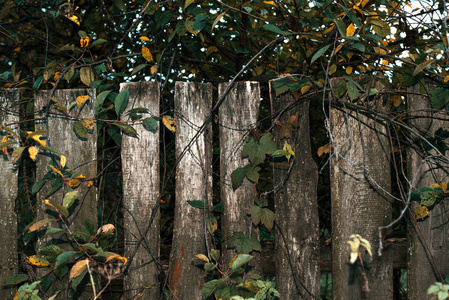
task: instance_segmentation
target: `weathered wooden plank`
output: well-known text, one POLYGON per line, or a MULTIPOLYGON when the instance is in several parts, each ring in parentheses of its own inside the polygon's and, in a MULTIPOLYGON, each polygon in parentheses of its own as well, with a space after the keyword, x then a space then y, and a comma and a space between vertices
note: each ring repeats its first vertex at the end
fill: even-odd
MULTIPOLYGON (((124 255, 132 260, 128 273, 125 277, 125 289, 128 299, 139 293, 146 299, 159 299, 159 282, 158 277, 159 273, 160 233, 160 213, 157 205, 160 198, 159 191, 160 178, 159 173, 159 127, 155 130, 150 130, 141 123, 132 125, 138 133, 138 137, 122 134, 121 153, 123 185, 124 225, 125 244, 124 255)), ((123 83, 119 86, 121 91, 129 88, 129 100, 127 108, 129 110, 141 107, 148 109, 149 113, 142 114, 142 120, 150 117, 159 115, 159 86, 157 82, 138 82, 136 83, 123 83)), ((127 121, 129 117, 125 113, 121 121, 127 121)))
MULTIPOLYGON (((408 260, 408 285, 409 299, 427 299, 426 290, 437 281, 441 281, 449 276, 449 262, 447 258, 449 251, 449 225, 447 211, 447 204, 437 203, 425 220, 417 222, 409 219, 408 226, 409 255, 408 260), (432 255, 436 262, 432 262, 432 255)), ((449 166, 447 158, 439 159, 436 151, 431 150, 429 154, 435 156, 424 160, 422 142, 417 136, 415 148, 408 148, 407 153, 407 174, 409 182, 414 182, 414 188, 424 187, 434 183, 447 183, 449 179, 449 166)), ((446 111, 432 111, 429 97, 420 96, 420 87, 417 85, 410 88, 410 93, 407 97, 409 123, 416 132, 425 137, 434 136, 439 127, 449 131, 449 121, 446 111)), ((414 215, 418 202, 412 201, 409 209, 414 215)), ((429 84, 426 88, 429 94, 436 85, 429 84)))
POLYGON ((285 140, 291 145, 295 155, 294 159, 274 165, 273 184, 276 188, 274 199, 277 226, 276 231, 276 248, 275 252, 276 264, 276 288, 280 293, 282 299, 318 299, 320 294, 320 263, 319 222, 317 196, 318 170, 311 154, 311 148, 309 124, 309 101, 296 103, 292 95, 287 93, 277 97, 270 81, 272 118, 281 122, 288 126, 291 117, 297 116, 296 122, 298 127, 292 129, 291 138, 280 138, 280 126, 275 126, 274 137, 279 149, 283 147, 285 140))
MULTIPOLYGON (((7 279, 12 276, 17 275, 18 271, 17 236, 17 217, 15 211, 15 200, 17 196, 18 188, 18 173, 17 166, 14 166, 10 158, 1 153, 0 162, 0 248, 0 286, 4 284, 7 279)), ((8 124, 12 124, 19 121, 19 108, 18 104, 20 93, 17 88, 12 90, 0 90, 0 123, 3 127, 8 124)), ((15 293, 14 289, 0 289, 0 297, 4 299, 12 299, 15 293)), ((18 135, 20 129, 18 123, 6 127, 14 130, 18 135)), ((5 130, 1 134, 10 135, 5 130)), ((12 139, 7 140, 12 141, 12 139)))
MULTIPOLYGON (((388 225, 391 220, 391 201, 384 191, 390 192, 390 146, 388 141, 386 124, 373 113, 365 114, 361 111, 349 110, 342 106, 341 110, 331 109, 330 123, 333 143, 331 176, 332 206, 333 288, 333 299, 392 299, 393 291, 392 265, 390 255, 376 256, 379 245, 378 227, 388 225), (349 263, 350 248, 347 242, 352 234, 359 234, 370 242, 373 250, 373 260, 363 251, 363 267, 358 263, 353 265, 349 263), (362 270, 366 272, 366 281, 363 277, 362 270)), ((382 109, 382 99, 378 96, 364 103, 378 109, 382 109)), ((383 87, 379 83, 368 85, 364 88, 373 87, 380 91, 383 87)))
MULTIPOLYGON (((68 113, 74 118, 69 118, 63 115, 63 113, 52 105, 49 108, 48 119, 36 121, 35 126, 36 130, 48 130, 48 133, 43 135, 47 140, 47 145, 57 150, 67 157, 67 162, 66 166, 78 172, 81 172, 86 179, 95 178, 97 173, 97 131, 96 124, 85 139, 76 134, 73 128, 73 123, 81 119, 93 118, 95 113, 94 105, 96 97, 94 89, 70 89, 68 90, 56 90, 53 97, 57 99, 62 105, 67 107, 76 100, 77 96, 88 95, 91 97, 86 101, 82 110, 78 113, 76 106, 68 113)), ((98 226, 97 205, 97 190, 95 186, 88 187, 87 182, 83 182, 77 189, 79 196, 69 211, 72 211, 71 215, 68 220, 68 224, 71 230, 80 229, 84 225, 86 220, 92 221, 95 231, 98 226)), ((37 194, 38 219, 48 218, 48 206, 43 204, 44 199, 48 199, 57 203, 62 204, 64 192, 64 186, 48 198, 47 193, 51 185, 48 181, 44 186, 37 194)), ((46 116, 44 107, 48 104, 50 91, 39 91, 35 96, 35 110, 37 119, 46 116)), ((45 156, 40 155, 36 164, 36 178, 40 181, 47 173, 47 166, 52 155, 45 156)), ((53 236, 41 241, 38 247, 43 246, 44 242, 58 242, 59 236, 53 236)), ((55 159, 59 164, 59 158, 56 154, 55 159)), ((49 226, 58 226, 53 223, 49 226)))
MULTIPOLYGON (((221 200, 224 205, 224 212, 222 218, 222 232, 224 241, 228 241, 234 233, 241 232, 250 239, 251 234, 258 236, 258 232, 252 224, 251 218, 247 214, 249 208, 254 205, 255 193, 254 184, 245 178, 242 184, 234 191, 231 184, 231 175, 237 168, 246 166, 249 162, 247 158, 243 159, 241 153, 249 132, 250 127, 255 129, 259 113, 260 99, 260 87, 258 82, 248 82, 236 82, 225 96, 224 94, 229 84, 223 83, 219 85, 219 98, 226 97, 219 109, 220 165, 220 188, 221 200)), ((226 242, 222 247, 223 255, 223 266, 227 266, 232 259, 237 253, 234 249, 228 249, 226 242)), ((260 274, 261 267, 257 258, 258 254, 253 252, 252 255, 257 257, 251 261, 252 271, 260 274)))
POLYGON ((170 261, 169 278, 170 299, 201 299, 201 289, 204 282, 205 274, 202 267, 203 263, 194 257, 197 254, 206 254, 207 231, 205 225, 208 214, 207 210, 203 210, 193 207, 186 202, 190 200, 201 200, 210 207, 212 203, 212 174, 211 170, 212 160, 211 128, 210 123, 201 134, 197 136, 197 132, 205 122, 212 106, 212 84, 206 84, 177 82, 175 86, 176 151, 176 157, 178 162, 176 171, 175 204, 175 216, 172 248, 170 261))

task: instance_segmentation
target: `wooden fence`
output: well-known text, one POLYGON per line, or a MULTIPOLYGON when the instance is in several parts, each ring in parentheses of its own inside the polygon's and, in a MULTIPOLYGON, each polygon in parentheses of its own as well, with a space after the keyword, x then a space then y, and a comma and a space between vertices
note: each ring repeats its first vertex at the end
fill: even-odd
MULTIPOLYGON (((273 164, 273 188, 276 219, 275 240, 276 287, 284 299, 320 299, 320 272, 333 272, 333 299, 393 299, 393 269, 408 268, 408 299, 426 299, 427 287, 449 275, 449 263, 446 258, 449 248, 449 223, 444 206, 438 207, 424 223, 410 222, 408 245, 383 240, 383 253, 379 257, 379 227, 388 225, 392 220, 391 174, 392 158, 389 131, 392 126, 382 114, 387 115, 382 95, 372 100, 368 110, 350 104, 330 107, 327 126, 332 144, 331 151, 332 243, 328 246, 320 244, 317 194, 318 170, 311 153, 308 102, 296 101, 291 94, 276 95, 271 81, 269 85, 273 122, 289 123, 297 113, 296 124, 288 141, 296 155, 288 162, 273 164), (362 266, 349 264, 349 241, 351 234, 359 234, 371 242, 373 259, 363 252, 365 277, 360 272, 362 266)), ((194 255, 208 253, 212 247, 205 228, 209 211, 192 207, 186 201, 201 200, 208 208, 212 207, 213 185, 219 184, 224 211, 220 220, 223 239, 223 263, 227 264, 236 253, 225 246, 234 232, 241 232, 249 236, 259 234, 247 213, 257 197, 255 186, 247 178, 235 192, 231 186, 231 173, 249 162, 240 155, 251 128, 255 128, 258 120, 260 97, 260 87, 258 82, 242 82, 219 85, 217 105, 213 106, 211 84, 177 82, 175 87, 174 100, 176 159, 175 216, 173 241, 168 273, 168 286, 171 299, 201 299, 201 289, 207 274, 199 267, 203 264, 194 255), (212 121, 219 125, 220 165, 220 181, 212 182, 212 121)), ((124 254, 131 262, 124 277, 125 299, 138 295, 146 299, 160 299, 161 283, 160 240, 160 141, 159 130, 152 132, 140 125, 135 126, 138 137, 123 134, 121 151, 123 188, 124 254)), ((73 121, 56 115, 47 106, 49 92, 43 91, 35 95, 35 112, 46 119, 36 123, 36 130, 48 130, 47 142, 62 153, 87 177, 95 177, 97 166, 96 127, 86 139, 74 133, 71 126, 73 121)), ((17 194, 17 169, 3 156, 0 167, 0 253, 0 283, 18 272, 17 236, 14 200, 17 194)), ((407 173, 417 187, 445 181, 449 169, 445 160, 436 165, 418 155, 411 147, 407 152, 407 173)), ((441 127, 449 129, 448 123, 431 117, 429 99, 413 92, 409 99, 411 121, 408 125, 423 136, 441 127)), ((129 89, 129 103, 126 110, 145 106, 155 116, 159 116, 159 85, 155 82, 121 84, 120 90, 129 89)), ((81 226, 85 219, 92 219, 97 227, 97 194, 96 187, 85 187, 73 221, 73 226, 81 226)), ((15 124, 19 121, 17 112, 18 90, 7 90, 0 93, 0 118, 2 125, 15 124)), ((58 90, 54 96, 65 106, 78 96, 86 94, 90 97, 80 118, 94 117, 95 90, 58 90)), ((37 179, 43 177, 49 159, 41 158, 37 162, 37 179)), ((272 133, 280 149, 285 144, 277 125, 272 133)), ((261 255, 254 252, 253 273, 261 273, 260 265, 261 255)), ((0 290, 0 295, 10 299, 13 290, 0 290)), ((45 199, 46 190, 38 192, 39 204, 45 199)), ((43 217, 45 207, 41 205, 37 216, 43 217)), ((49 198, 59 201, 61 196, 56 193, 49 198)), ((128 121, 126 112, 120 121, 128 121)))

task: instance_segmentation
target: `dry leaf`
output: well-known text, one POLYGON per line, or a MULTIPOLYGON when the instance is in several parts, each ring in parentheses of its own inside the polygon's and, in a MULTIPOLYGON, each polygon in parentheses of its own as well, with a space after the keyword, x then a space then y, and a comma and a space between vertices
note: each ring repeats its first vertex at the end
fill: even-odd
POLYGON ((142 47, 142 52, 141 50, 143 58, 149 62, 153 62, 153 57, 150 51, 147 47, 142 47))
POLYGON ((175 120, 170 116, 163 116, 162 119, 164 126, 172 132, 174 133, 175 131, 175 120))
POLYGON ((88 258, 83 260, 79 261, 73 265, 72 270, 71 268, 69 278, 72 279, 78 277, 86 268, 89 262, 88 258))
POLYGON ((61 155, 60 160, 61 167, 64 168, 66 164, 66 157, 63 155, 61 155))
POLYGON ((88 130, 93 130, 94 126, 94 122, 93 118, 89 118, 91 119, 85 119, 81 121, 82 126, 88 130))
POLYGON ((89 42, 89 37, 85 36, 86 37, 81 37, 80 42, 81 47, 84 48, 88 46, 89 42))

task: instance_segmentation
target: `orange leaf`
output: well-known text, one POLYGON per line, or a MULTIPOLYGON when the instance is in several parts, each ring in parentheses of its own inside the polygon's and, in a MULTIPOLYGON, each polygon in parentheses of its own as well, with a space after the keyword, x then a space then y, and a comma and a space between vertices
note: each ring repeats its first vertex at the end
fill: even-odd
POLYGON ((139 39, 143 41, 147 41, 146 42, 150 41, 148 37, 144 36, 141 36, 139 39))
POLYGON ((32 135, 31 138, 38 142, 40 145, 45 146, 46 146, 46 141, 44 140, 40 140, 40 139, 42 135, 43 134, 35 134, 37 135, 32 135))
POLYGON ((198 258, 201 260, 206 261, 204 262, 209 262, 209 259, 203 254, 198 254, 194 256, 198 258))
POLYGON ((27 260, 26 258, 28 264, 33 265, 39 267, 45 267, 50 265, 48 261, 47 260, 43 258, 38 255, 33 255, 28 257, 27 256, 27 260))
POLYGON ((79 186, 85 177, 82 174, 74 178, 72 178, 69 182, 69 184, 68 182, 70 188, 75 188, 79 186))
POLYGON ((97 235, 104 234, 113 233, 115 230, 115 226, 112 224, 106 224, 104 225, 98 229, 97 234, 97 235))
POLYGON ((346 68, 346 72, 349 76, 352 72, 353 70, 353 67, 349 66, 347 67, 346 68))
POLYGON ((149 62, 153 62, 153 57, 150 51, 147 47, 142 47, 142 54, 143 58, 149 62))
POLYGON ((326 154, 330 153, 330 148, 329 144, 327 144, 318 148, 317 153, 318 157, 320 157, 324 154, 326 154))
POLYGON ((86 268, 89 262, 88 258, 83 260, 79 261, 73 265, 72 270, 71 268, 69 278, 72 279, 78 277, 86 268))
POLYGON ((164 126, 172 132, 174 133, 175 131, 175 120, 170 116, 163 116, 162 119, 164 126))
POLYGON ((351 23, 346 29, 346 36, 353 36, 355 32, 355 27, 353 23, 351 23))
POLYGON ((114 259, 120 260, 121 261, 125 264, 126 264, 128 260, 127 258, 114 253, 114 254, 111 255, 107 257, 105 262, 108 262, 114 259))
POLYGON ((153 65, 150 70, 150 71, 152 75, 156 74, 158 67, 157 65, 153 65))
POLYGON ((93 118, 89 118, 91 119, 86 119, 81 121, 82 126, 88 130, 93 130, 94 127, 94 123, 93 118))
POLYGON ((81 47, 84 48, 88 46, 89 42, 89 37, 85 36, 86 37, 81 37, 80 42, 81 47))

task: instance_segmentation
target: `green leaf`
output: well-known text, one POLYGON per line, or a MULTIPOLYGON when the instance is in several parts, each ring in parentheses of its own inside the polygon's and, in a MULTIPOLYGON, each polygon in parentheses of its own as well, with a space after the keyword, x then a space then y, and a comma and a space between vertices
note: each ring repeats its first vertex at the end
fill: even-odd
POLYGON ((67 193, 66 193, 63 200, 63 206, 67 208, 68 209, 72 205, 74 201, 78 196, 78 191, 71 191, 67 193))
POLYGON ((57 155, 61 156, 61 153, 57 150, 53 148, 48 146, 44 146, 38 145, 37 147, 42 150, 57 154, 57 155))
MULTIPOLYGON (((65 252, 65 250, 64 250, 59 247, 55 245, 49 244, 47 244, 42 247, 39 252, 40 252, 40 254, 49 256, 54 255, 60 255, 60 254, 65 252)), ((48 230, 53 229, 59 229, 57 228, 51 228, 48 230)), ((61 230, 60 227, 59 230, 61 230)))
POLYGON ((266 133, 261 137, 259 142, 263 150, 266 154, 270 155, 275 151, 277 150, 277 146, 273 139, 273 137, 271 133, 266 133))
POLYGON ((33 184, 31 193, 34 195, 35 194, 43 187, 44 184, 45 186, 46 180, 43 179, 38 181, 33 184))
POLYGON ((280 150, 276 150, 274 153, 273 152, 271 156, 274 157, 286 157, 288 154, 288 152, 282 149, 278 149, 280 150))
POLYGON ((339 31, 342 37, 346 37, 346 26, 345 22, 339 19, 335 19, 337 20, 334 20, 335 24, 336 24, 339 31))
POLYGON ((124 111, 125 110, 127 105, 128 105, 129 94, 129 90, 127 87, 126 89, 119 93, 116 98, 115 101, 115 110, 117 114, 117 115, 121 115, 124 111))
POLYGON ((432 108, 435 109, 439 109, 443 107, 444 107, 445 104, 449 102, 449 89, 435 89, 431 91, 431 100, 432 108))
POLYGON ((211 257, 214 261, 218 262, 220 258, 220 250, 213 249, 215 250, 211 250, 210 253, 211 257))
POLYGON ((46 276, 41 277, 41 281, 40 284, 43 291, 46 292, 51 285, 52 281, 52 276, 48 275, 46 276))
POLYGON ((278 27, 272 24, 266 24, 261 27, 272 32, 279 34, 284 35, 284 32, 278 27))
POLYGON ((251 218, 254 224, 257 226, 261 220, 261 216, 262 208, 259 206, 253 206, 249 208, 248 213, 250 216, 251 214, 251 218))
POLYGON ((10 277, 4 284, 3 287, 9 287, 17 285, 24 282, 28 281, 29 277, 27 274, 18 274, 18 275, 10 277))
POLYGON ((147 66, 147 64, 141 64, 136 67, 132 69, 134 70, 131 72, 131 76, 135 75, 138 72, 147 66))
POLYGON ((56 268, 69 262, 67 261, 78 252, 74 251, 66 251, 68 252, 64 252, 58 255, 55 266, 56 268))
POLYGON ((436 61, 435 59, 427 60, 420 64, 416 67, 413 73, 413 76, 415 76, 420 72, 423 70, 432 63, 436 61))
POLYGON ((54 273, 58 278, 62 279, 68 272, 69 271, 67 266, 66 265, 62 265, 55 269, 54 273))
POLYGON ((246 169, 241 167, 233 171, 231 175, 231 181, 233 190, 236 190, 241 184, 245 176, 246 169))
POLYGON ((204 209, 205 207, 203 201, 199 200, 187 200, 186 202, 193 207, 201 209, 204 209))
POLYGON ((55 202, 49 200, 48 202, 50 206, 51 206, 56 209, 62 214, 66 217, 68 217, 69 214, 67 208, 62 205, 55 202))
POLYGON ((353 81, 347 81, 346 84, 348 95, 351 100, 354 100, 359 98, 359 91, 357 87, 353 81))
POLYGON ((45 235, 49 235, 63 233, 68 233, 67 230, 66 230, 59 228, 48 228, 45 234, 45 235))
POLYGON ((154 118, 150 117, 143 119, 142 122, 145 128, 151 132, 156 133, 157 131, 157 122, 154 118))
POLYGON ((213 210, 214 212, 223 213, 224 209, 224 204, 221 202, 219 203, 214 206, 213 205, 213 210))
POLYGON ((124 2, 121 0, 113 0, 114 5, 121 11, 124 12, 126 12, 126 8, 124 2))
POLYGON ((253 182, 253 183, 257 183, 259 179, 259 175, 258 171, 262 170, 261 169, 260 167, 256 167, 254 168, 249 168, 246 172, 245 174, 248 179, 249 180, 253 182))
POLYGON ((241 232, 235 232, 228 242, 228 247, 231 248, 235 248, 238 253, 242 254, 246 254, 252 251, 252 245, 250 240, 241 232))
POLYGON ((271 230, 272 229, 274 224, 275 216, 274 212, 267 208, 263 208, 261 212, 261 221, 264 226, 269 230, 271 230))
POLYGON ((238 254, 232 264, 231 266, 230 264, 231 271, 233 271, 239 268, 247 263, 254 257, 248 254, 238 254))
POLYGON ((33 86, 33 90, 38 90, 40 86, 44 79, 44 78, 45 77, 41 76, 34 82, 33 86))
POLYGON ((311 64, 315 61, 323 54, 328 50, 331 45, 327 45, 323 47, 316 52, 313 56, 311 60, 311 64))
POLYGON ((205 271, 209 272, 210 271, 214 270, 216 267, 216 265, 212 263, 205 263, 204 267, 205 271))
POLYGON ((100 93, 97 97, 94 105, 96 114, 98 114, 99 110, 102 106, 104 102, 104 101, 111 91, 109 90, 108 90, 100 93))
POLYGON ((87 267, 80 275, 72 279, 71 284, 72 289, 76 291, 78 286, 84 278, 86 276, 87 272, 87 267))
POLYGON ((259 240, 258 238, 258 234, 253 233, 251 237, 251 242, 253 250, 261 252, 259 251, 263 250, 261 249, 261 245, 259 240))
POLYGON ((80 78, 83 84, 87 85, 85 86, 90 86, 93 81, 95 81, 95 77, 93 72, 91 68, 89 67, 82 67, 80 70, 80 78))
POLYGON ((135 129, 129 125, 128 125, 124 123, 114 122, 110 124, 112 124, 116 126, 125 132, 132 135, 138 136, 138 135, 135 129))
POLYGON ((77 121, 73 123, 73 129, 74 131, 80 138, 85 139, 86 139, 88 134, 87 130, 82 124, 80 121, 77 121))
POLYGON ((52 182, 52 185, 47 191, 46 197, 48 197, 55 193, 57 191, 61 188, 63 183, 61 178, 56 178, 58 179, 54 182, 52 182))
POLYGON ((92 44, 92 46, 100 45, 104 43, 108 42, 108 40, 100 38, 100 39, 95 40, 92 44))

